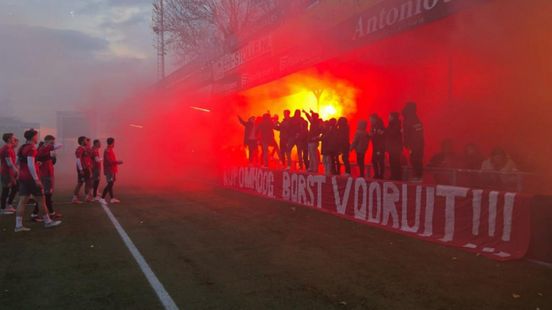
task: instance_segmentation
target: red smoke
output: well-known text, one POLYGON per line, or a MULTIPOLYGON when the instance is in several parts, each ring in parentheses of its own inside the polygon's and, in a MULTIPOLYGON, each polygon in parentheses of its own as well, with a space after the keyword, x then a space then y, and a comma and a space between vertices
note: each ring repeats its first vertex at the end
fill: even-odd
MULTIPOLYGON (((507 150, 522 170, 533 171, 545 180, 552 176, 552 145, 546 137, 552 130, 552 94, 549 83, 552 76, 552 40, 550 36, 552 3, 541 0, 522 4, 516 1, 490 1, 437 22, 408 31, 331 60, 293 76, 241 93, 209 98, 189 93, 171 93, 156 90, 129 102, 117 113, 120 155, 128 163, 120 176, 131 176, 126 180, 155 185, 177 184, 179 179, 203 171, 213 173, 223 164, 238 160, 240 152, 228 148, 241 146, 243 130, 236 120, 237 112, 244 117, 269 111, 282 115, 282 109, 290 107, 288 97, 303 80, 307 89, 307 78, 323 84, 330 79, 344 84, 352 90, 353 108, 347 107, 345 113, 349 116, 353 131, 358 119, 367 119, 369 114, 377 112, 386 120, 388 112, 400 110, 407 101, 417 101, 420 115, 426 127, 427 157, 435 152, 444 138, 452 138, 459 154, 466 143, 475 142, 487 154, 492 147, 501 146, 507 150), (138 124, 144 128, 132 127, 128 124, 138 124), (207 109, 209 113, 191 107, 207 109)), ((301 102, 297 102, 293 107, 301 106, 301 102)))

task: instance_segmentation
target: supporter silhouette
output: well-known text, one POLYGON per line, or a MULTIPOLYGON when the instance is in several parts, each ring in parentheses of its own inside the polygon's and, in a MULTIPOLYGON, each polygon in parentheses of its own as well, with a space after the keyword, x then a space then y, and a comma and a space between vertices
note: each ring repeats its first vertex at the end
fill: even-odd
POLYGON ((359 120, 357 127, 351 146, 351 150, 353 150, 356 152, 357 164, 359 168, 360 173, 360 177, 365 177, 365 156, 368 146, 370 138, 369 134, 367 130, 367 122, 364 120, 359 120))
MULTIPOLYGON (((273 148, 271 154, 271 158, 274 158, 276 153, 277 154, 279 159, 280 157, 280 150, 278 142, 276 140, 274 132, 272 136, 273 137, 272 142, 268 145, 271 146, 273 148)), ((273 131, 275 130, 279 120, 279 116, 276 114, 274 115, 273 115, 271 120, 272 122, 273 127, 273 131)))
POLYGON ((370 122, 371 126, 370 131, 370 135, 372 143, 372 163, 374 171, 374 178, 379 179, 383 179, 385 172, 385 127, 382 120, 378 115, 374 113, 370 117, 370 122))
POLYGON ((335 162, 337 150, 337 137, 336 126, 337 122, 335 118, 333 118, 328 121, 324 123, 324 127, 323 132, 321 139, 322 143, 321 148, 322 158, 323 156, 324 173, 328 176, 337 173, 335 169, 336 167, 335 162))
POLYGON ((458 168, 456 154, 455 154, 452 140, 446 138, 441 144, 441 149, 439 152, 432 156, 428 164, 428 167, 437 168, 458 168))
POLYGON ((402 180, 402 169, 401 162, 403 147, 402 126, 399 114, 398 112, 392 112, 389 116, 389 123, 387 129, 385 130, 386 148, 389 155, 389 161, 391 176, 391 180, 402 180))
POLYGON ((262 118, 257 128, 258 134, 262 152, 262 164, 264 167, 268 167, 269 157, 269 153, 268 149, 270 145, 272 145, 275 139, 274 134, 274 125, 270 114, 267 113, 262 116, 262 118))
POLYGON ((510 188, 514 186, 517 180, 517 176, 514 174, 517 170, 516 165, 507 153, 501 148, 497 147, 492 150, 490 158, 483 161, 481 168, 482 178, 485 185, 495 187, 506 187, 510 188))
POLYGON ((465 146, 464 152, 463 167, 463 168, 471 170, 479 170, 484 160, 483 156, 480 151, 476 144, 472 144, 474 143, 470 143, 465 146))
POLYGON ((280 157, 282 164, 288 168, 291 167, 291 148, 290 144, 291 136, 290 132, 291 128, 291 124, 290 111, 288 110, 284 110, 284 116, 283 121, 275 124, 275 130, 278 130, 280 133, 280 157))
POLYGON ((423 174, 424 139, 424 130, 423 125, 418 116, 416 103, 412 102, 408 102, 405 106, 402 112, 404 119, 404 144, 409 152, 411 165, 413 170, 413 176, 412 180, 418 182, 422 180, 423 174))
POLYGON ((339 175, 341 170, 339 158, 338 158, 341 154, 341 158, 345 167, 345 175, 350 175, 351 169, 349 158, 350 144, 350 130, 347 119, 344 117, 340 117, 337 122, 337 145, 336 170, 339 175))
POLYGON ((300 169, 303 169, 303 167, 308 167, 309 163, 308 160, 307 143, 308 125, 307 121, 302 118, 300 110, 296 110, 293 117, 290 122, 290 146, 291 144, 290 151, 296 146, 298 160, 300 169))
POLYGON ((317 173, 318 171, 320 160, 318 152, 318 149, 320 138, 322 131, 322 122, 317 113, 314 113, 311 109, 310 113, 303 111, 307 118, 310 124, 310 126, 307 137, 308 147, 308 152, 309 164, 308 171, 310 172, 317 173))
POLYGON ((249 163, 252 164, 254 160, 257 155, 257 141, 256 132, 255 117, 249 117, 248 121, 244 121, 239 115, 238 117, 239 122, 245 127, 244 136, 244 144, 248 149, 248 153, 249 163))
POLYGON ((432 172, 433 177, 436 183, 441 184, 452 184, 453 180, 451 178, 453 171, 450 169, 458 168, 457 156, 454 151, 453 140, 447 139, 441 143, 441 149, 439 152, 432 156, 428 164, 428 167, 435 168, 432 172))

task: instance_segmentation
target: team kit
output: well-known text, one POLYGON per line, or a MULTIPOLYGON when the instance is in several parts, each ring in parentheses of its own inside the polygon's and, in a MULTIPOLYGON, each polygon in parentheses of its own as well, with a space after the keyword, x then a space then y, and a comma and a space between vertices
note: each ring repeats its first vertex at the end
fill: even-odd
MULTIPOLYGON (((53 197, 55 185, 55 167, 57 160, 56 151, 63 147, 52 135, 45 136, 43 141, 39 142, 39 132, 33 129, 24 132, 25 144, 19 145, 19 139, 12 133, 6 133, 2 135, 3 145, 0 149, 0 173, 2 186, 0 215, 10 215, 15 214, 15 232, 27 232, 31 229, 24 226, 23 221, 26 206, 31 202, 35 205, 30 217, 33 222, 43 223, 45 228, 53 228, 62 224, 62 215, 54 209, 53 197), (15 201, 18 195, 20 199, 16 205, 15 201)), ((90 138, 82 136, 77 139, 78 145, 75 152, 76 162, 77 182, 71 202, 75 204, 97 201, 104 205, 120 203, 113 193, 118 171, 118 166, 123 163, 115 157, 115 139, 109 137, 106 141, 107 145, 104 150, 103 157, 99 156, 102 146, 101 141, 97 139, 92 142, 90 138), (98 192, 103 167, 106 184, 101 195, 98 192), (81 200, 81 192, 84 193, 84 200, 81 200)))

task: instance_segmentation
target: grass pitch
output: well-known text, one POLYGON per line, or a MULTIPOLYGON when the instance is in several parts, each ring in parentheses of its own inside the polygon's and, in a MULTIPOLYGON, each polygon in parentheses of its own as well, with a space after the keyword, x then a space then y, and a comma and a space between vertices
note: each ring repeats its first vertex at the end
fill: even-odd
MULTIPOLYGON (((242 194, 219 188, 190 186, 178 192, 168 191, 147 192, 129 189, 121 193, 122 204, 110 208, 174 300, 183 309, 552 309, 552 270, 523 261, 500 263, 457 250, 405 237, 352 222, 313 210, 242 194)), ((65 216, 63 226, 47 231, 41 225, 28 223, 33 230, 28 233, 13 234, 14 216, 0 216, 0 309, 161 309, 160 303, 104 212, 97 204, 75 205, 62 204, 57 207, 65 216)), ((58 194, 56 201, 68 200, 68 195, 58 194)))

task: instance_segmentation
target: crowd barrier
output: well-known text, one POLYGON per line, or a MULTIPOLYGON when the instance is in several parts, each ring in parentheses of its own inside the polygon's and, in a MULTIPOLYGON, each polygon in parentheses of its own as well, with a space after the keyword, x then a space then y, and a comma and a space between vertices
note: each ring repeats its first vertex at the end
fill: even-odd
MULTIPOLYGON (((423 182, 427 184, 434 184, 484 188, 505 191, 511 191, 529 193, 547 192, 549 190, 540 183, 536 175, 531 173, 521 171, 509 172, 486 171, 469 169, 457 168, 424 167, 424 173, 423 182)), ((407 166, 402 166, 402 180, 408 180, 412 178, 413 174, 411 167, 407 166)), ((359 176, 359 172, 358 165, 354 162, 350 163, 353 176, 359 176)), ((365 164, 366 175, 368 178, 373 170, 371 164, 365 164)), ((299 167, 298 160, 292 160, 292 166, 296 171, 299 167)), ((271 167, 281 167, 280 162, 273 159, 271 167)), ((340 173, 344 173, 344 165, 340 162, 341 168, 340 173)), ((386 175, 389 175, 390 168, 385 166, 386 175)), ((323 171, 323 166, 319 165, 319 171, 323 171)))
POLYGON ((532 232, 533 225, 547 230, 542 224, 535 224, 531 206, 535 197, 512 191, 503 191, 472 187, 466 187, 451 185, 437 185, 377 180, 348 176, 329 176, 293 171, 241 166, 225 168, 222 185, 232 189, 261 196, 266 198, 289 202, 316 209, 357 222, 447 246, 452 246, 502 261, 524 258, 528 254, 536 255, 535 259, 548 260, 547 256, 550 248, 549 232, 541 232, 545 235, 537 239, 532 232))

